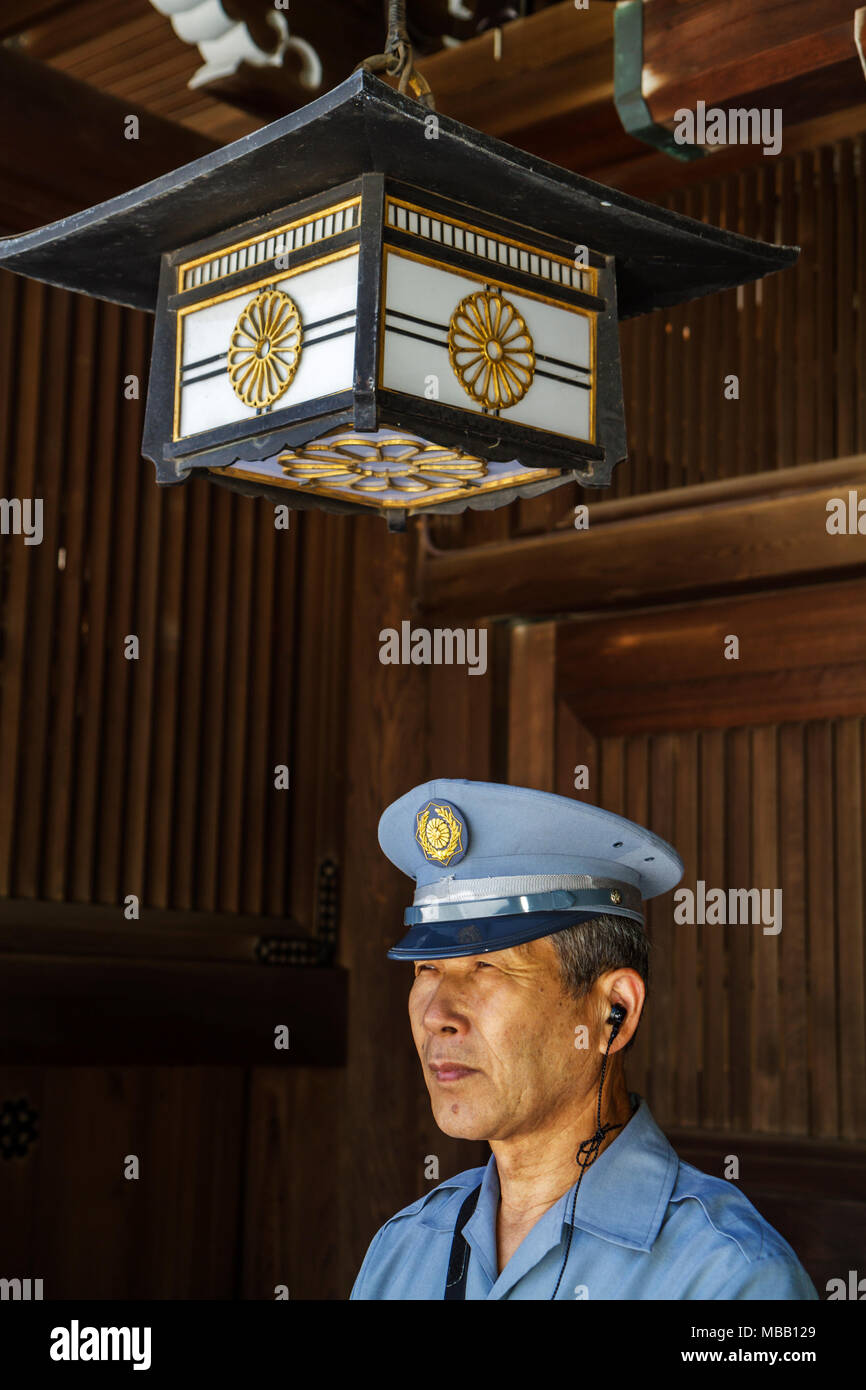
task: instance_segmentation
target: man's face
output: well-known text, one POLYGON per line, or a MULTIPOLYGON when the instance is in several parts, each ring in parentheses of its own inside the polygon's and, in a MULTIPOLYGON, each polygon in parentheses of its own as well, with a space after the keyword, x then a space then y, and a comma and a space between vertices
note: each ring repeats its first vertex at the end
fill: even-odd
POLYGON ((580 1006, 562 990, 557 954, 549 939, 543 938, 523 946, 487 954, 415 963, 415 977, 408 1002, 413 1038, 420 1057, 436 1123, 448 1135, 471 1139, 506 1139, 538 1131, 574 1099, 576 1084, 590 1072, 594 1041, 586 1048, 575 1047, 575 1026, 584 1019, 592 994, 580 1006))

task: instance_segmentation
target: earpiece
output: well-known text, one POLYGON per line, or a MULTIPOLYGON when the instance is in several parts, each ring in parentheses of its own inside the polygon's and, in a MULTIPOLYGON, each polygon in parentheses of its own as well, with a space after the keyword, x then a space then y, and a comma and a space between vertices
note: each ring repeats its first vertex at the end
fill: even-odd
POLYGON ((627 1016, 627 1012, 625 1008, 617 1003, 611 1006, 611 1011, 607 1022, 614 1025, 615 1030, 621 1026, 627 1016))

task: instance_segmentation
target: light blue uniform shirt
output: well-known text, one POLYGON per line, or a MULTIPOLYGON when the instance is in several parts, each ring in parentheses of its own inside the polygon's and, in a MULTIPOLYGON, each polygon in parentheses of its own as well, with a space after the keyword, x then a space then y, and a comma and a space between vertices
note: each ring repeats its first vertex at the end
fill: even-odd
MULTIPOLYGON (((572 1243, 557 1299, 675 1300, 726 1299, 813 1300, 819 1295, 791 1248, 732 1182, 705 1174, 678 1158, 642 1099, 631 1120, 583 1175, 575 1211, 572 1243)), ((478 1205, 463 1231, 470 1250, 466 1299, 550 1300, 556 1285, 567 1238, 573 1188, 555 1203, 528 1233, 500 1274, 497 1265, 496 1220, 500 1193, 496 1163, 492 1154, 486 1167, 466 1171, 445 1182, 390 1219, 373 1238, 350 1296, 358 1300, 442 1300, 454 1228, 464 1198, 482 1182, 478 1205)))

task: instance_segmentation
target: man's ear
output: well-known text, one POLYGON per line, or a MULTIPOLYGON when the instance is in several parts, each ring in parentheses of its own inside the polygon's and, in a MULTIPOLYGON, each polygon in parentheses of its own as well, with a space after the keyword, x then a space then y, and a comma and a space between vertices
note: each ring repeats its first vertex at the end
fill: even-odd
POLYGON ((613 1041, 610 1046, 609 1055, 623 1050, 635 1034, 643 1009, 646 993, 644 982, 639 973, 631 968, 624 968, 605 973, 596 983, 599 993, 599 1002, 602 1015, 598 1050, 603 1054, 608 1050, 608 1043, 615 1028, 610 1017, 613 1006, 617 1005, 625 1012, 625 1017, 615 1031, 613 1041))

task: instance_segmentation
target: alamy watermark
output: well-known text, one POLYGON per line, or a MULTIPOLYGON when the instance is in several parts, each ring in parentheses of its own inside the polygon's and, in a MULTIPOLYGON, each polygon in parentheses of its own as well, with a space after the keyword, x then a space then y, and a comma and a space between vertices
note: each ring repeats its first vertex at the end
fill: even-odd
POLYGON ((776 935, 782 930, 782 889, 734 888, 727 889, 708 888, 704 880, 698 880, 695 891, 689 888, 679 888, 674 892, 675 907, 674 920, 677 924, 702 925, 752 925, 763 924, 763 935, 776 935))
POLYGON ((41 545, 43 537, 43 499, 0 498, 0 535, 24 535, 24 545, 41 545))
POLYGON ((399 628, 386 628, 379 632, 380 651, 379 656, 381 664, 424 665, 466 665, 470 676, 485 674, 487 669, 487 629, 437 629, 413 628, 408 620, 404 620, 399 628))
POLYGON ((708 109, 705 101, 698 100, 696 112, 681 107, 674 114, 674 139, 677 144, 709 146, 724 145, 761 145, 763 154, 774 156, 780 154, 782 147, 782 110, 778 108, 734 108, 729 110, 713 107, 708 109))
POLYGON ((87 1326, 81 1327, 77 1319, 72 1319, 69 1327, 57 1326, 51 1330, 50 1358, 55 1361, 125 1361, 133 1363, 133 1370, 148 1370, 151 1365, 151 1343, 152 1331, 150 1327, 103 1327, 87 1326))

